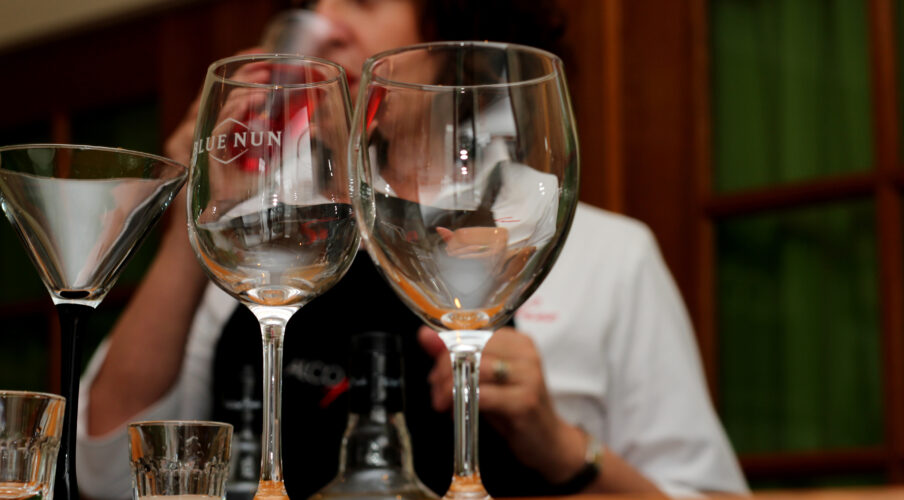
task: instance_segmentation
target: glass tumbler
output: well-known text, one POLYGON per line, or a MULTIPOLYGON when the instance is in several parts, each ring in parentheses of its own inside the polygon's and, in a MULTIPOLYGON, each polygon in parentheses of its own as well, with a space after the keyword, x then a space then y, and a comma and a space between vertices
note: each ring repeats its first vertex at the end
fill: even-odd
POLYGON ((131 423, 128 429, 133 491, 133 499, 155 500, 165 496, 169 500, 222 500, 225 496, 225 486, 228 476, 233 426, 225 423, 200 421, 148 421, 131 423))
POLYGON ((44 500, 52 500, 53 491, 52 487, 63 422, 63 416, 65 401, 63 397, 51 394, 19 391, 0 391, 0 499, 11 499, 22 500, 34 497, 39 497, 44 500))

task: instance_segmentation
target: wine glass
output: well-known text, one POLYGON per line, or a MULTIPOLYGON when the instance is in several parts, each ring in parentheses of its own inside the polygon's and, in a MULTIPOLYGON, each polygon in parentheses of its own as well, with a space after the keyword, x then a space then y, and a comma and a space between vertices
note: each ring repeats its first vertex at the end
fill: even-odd
POLYGON ((319 14, 312 10, 301 8, 296 8, 283 11, 274 16, 265 27, 259 44, 266 52, 282 54, 311 55, 323 56, 325 52, 329 50, 333 35, 337 29, 328 18, 319 14))
POLYGON ((190 241, 198 258, 211 280, 250 309, 260 322, 263 344, 264 394, 261 475, 255 498, 285 497, 280 450, 280 418, 283 335, 288 320, 302 306, 335 284, 349 267, 358 247, 358 235, 350 198, 350 183, 346 166, 349 129, 349 100, 345 72, 340 66, 321 59, 272 54, 231 57, 212 64, 207 73, 195 135, 188 192, 188 213, 190 241))
POLYGON ((557 257, 573 217, 577 202, 579 158, 573 115, 560 59, 548 52, 524 46, 476 42, 444 42, 411 46, 379 54, 366 61, 354 118, 349 152, 355 193, 353 200, 361 232, 371 257, 402 300, 429 325, 438 330, 452 357, 455 452, 453 480, 445 498, 483 498, 488 496, 480 479, 477 448, 478 367, 482 350, 494 330, 503 325, 539 285, 557 257))
POLYGON ((80 370, 80 338, 89 315, 101 302, 113 285, 130 257, 140 245, 186 179, 187 167, 165 158, 123 149, 73 145, 32 144, 0 147, 0 205, 23 243, 55 305, 60 319, 62 353, 61 386, 66 402, 63 431, 56 474, 55 493, 64 500, 79 499, 75 467, 75 446, 80 370))

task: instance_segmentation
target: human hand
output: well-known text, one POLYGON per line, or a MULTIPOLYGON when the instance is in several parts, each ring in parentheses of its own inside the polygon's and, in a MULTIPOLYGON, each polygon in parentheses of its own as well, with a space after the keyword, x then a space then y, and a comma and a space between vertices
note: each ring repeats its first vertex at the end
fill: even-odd
POLYGON ((447 255, 464 258, 482 258, 498 256, 505 252, 508 239, 507 229, 495 227, 466 227, 453 230, 443 227, 436 227, 437 232, 446 244, 447 255))
MULTIPOLYGON (((199 91, 195 98, 189 106, 182 120, 176 127, 164 143, 164 154, 168 157, 184 165, 188 166, 190 162, 194 132, 200 107, 201 91, 199 91)), ((235 55, 240 55, 258 53, 263 51, 259 48, 250 48, 239 52, 235 55)))
MULTIPOLYGON (((183 186, 177 194, 170 206, 168 211, 166 223, 163 227, 165 231, 162 246, 172 250, 172 255, 179 255, 181 259, 187 262, 196 260, 190 247, 186 228, 187 218, 185 207, 187 203, 187 189, 183 186)), ((164 155, 190 168, 194 134, 199 112, 202 91, 200 89, 195 98, 189 106, 182 120, 176 127, 164 143, 164 155)), ((247 81, 258 81, 268 75, 262 73, 248 74, 242 77, 247 81)), ((262 53, 261 48, 251 48, 239 52, 235 55, 262 53)), ((203 274, 198 266, 199 276, 203 274)))
MULTIPOLYGON (((587 436, 577 428, 563 421, 556 413, 544 379, 540 356, 531 338, 515 329, 506 327, 496 331, 484 348, 479 369, 479 410, 507 441, 514 454, 523 464, 540 472, 550 483, 566 482, 583 467, 587 436)), ((435 365, 428 378, 432 388, 432 405, 437 412, 449 411, 452 405, 452 374, 451 361, 445 346, 436 332, 425 326, 417 334, 424 350, 435 359, 435 365)))
MULTIPOLYGON (((254 146, 254 134, 265 135, 269 124, 268 110, 262 110, 269 94, 269 88, 256 85, 219 85, 208 77, 205 87, 209 93, 203 103, 200 95, 195 99, 182 122, 166 143, 167 154, 196 167, 202 154, 209 161, 201 161, 200 165, 205 168, 204 180, 207 184, 203 188, 207 193, 209 200, 198 215, 198 221, 209 221, 222 214, 245 199, 255 188, 258 182, 259 154, 248 153, 262 148, 266 157, 272 154, 270 144, 254 146), (250 147, 245 144, 248 130, 252 135, 250 147), (238 140, 240 131, 243 141, 241 145, 238 140)), ((229 81, 259 84, 270 82, 276 69, 270 61, 247 59, 230 64, 217 65, 216 71, 219 76, 226 76, 229 81)), ((256 48, 238 53, 244 55, 259 52, 256 48)))

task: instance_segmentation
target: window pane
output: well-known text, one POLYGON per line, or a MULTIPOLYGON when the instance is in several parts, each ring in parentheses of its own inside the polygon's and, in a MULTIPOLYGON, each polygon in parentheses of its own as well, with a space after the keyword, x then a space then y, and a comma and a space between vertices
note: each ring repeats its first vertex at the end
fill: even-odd
POLYGON ((882 442, 882 418, 874 203, 859 202, 736 218, 717 224, 718 265, 719 383, 721 410, 727 430, 739 452, 797 451, 874 445, 882 442))
MULTIPOLYGON (((6 304, 30 300, 50 299, 37 272, 13 227, 4 216, 0 216, 0 252, 0 274, 3 284, 0 288, 0 303, 6 304)), ((50 122, 35 122, 0 130, 0 145, 7 145, 31 143, 44 143, 51 142, 50 122)), ((2 329, 6 332, 11 326, 2 329)))
POLYGON ((4 318, 0 330, 0 388, 11 390, 26 390, 47 391, 50 387, 48 379, 49 357, 47 353, 48 335, 46 329, 47 319, 43 314, 32 313, 9 318, 4 318))
POLYGON ((73 143, 124 148, 154 154, 160 154, 156 101, 150 100, 143 100, 74 114, 72 121, 72 131, 73 143))
POLYGON ((866 3, 859 0, 712 0, 710 21, 712 54, 711 63, 714 186, 721 191, 761 187, 871 168, 873 158, 867 35, 866 3))
POLYGON ((0 240, 0 276, 2 276, 2 286, 0 286, 0 303, 5 304, 46 299, 49 303, 51 299, 36 269, 16 232, 4 215, 0 217, 0 240))

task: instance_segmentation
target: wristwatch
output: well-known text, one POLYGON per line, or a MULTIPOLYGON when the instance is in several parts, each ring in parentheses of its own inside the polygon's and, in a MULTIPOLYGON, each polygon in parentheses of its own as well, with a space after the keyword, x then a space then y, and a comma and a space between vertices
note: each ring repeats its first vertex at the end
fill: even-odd
POLYGON ((581 492, 596 480, 602 471, 602 459, 606 448, 591 434, 579 426, 578 428, 586 438, 586 446, 584 464, 581 468, 572 478, 565 482, 558 485, 561 490, 561 494, 576 494, 581 492))

